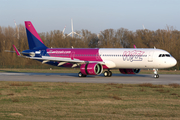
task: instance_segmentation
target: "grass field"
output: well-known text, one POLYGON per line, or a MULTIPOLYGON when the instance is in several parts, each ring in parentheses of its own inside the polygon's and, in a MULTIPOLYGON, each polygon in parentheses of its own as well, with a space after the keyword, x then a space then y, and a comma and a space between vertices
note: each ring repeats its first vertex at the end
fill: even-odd
POLYGON ((153 85, 149 83, 135 85, 125 84, 116 84, 112 83, 106 84, 80 83, 65 83, 27 82, 0 82, 0 120, 24 119, 22 120, 35 119, 39 120, 41 119, 45 120, 54 119, 69 119, 74 120, 78 119, 87 120, 94 119, 92 120, 105 119, 105 120, 110 119, 116 120, 123 119, 164 119, 180 119, 180 85, 176 84, 164 85, 153 85))
MULTIPOLYGON (((52 70, 48 69, 0 69, 0 72, 24 72, 28 73, 26 72, 37 73, 78 73, 80 71, 79 68, 61 68, 59 69, 50 69, 52 70)), ((180 74, 180 72, 178 69, 177 71, 173 70, 160 70, 159 69, 158 74, 180 74)), ((139 74, 154 74, 153 71, 154 70, 141 70, 139 74)), ((117 73, 121 74, 120 73, 118 69, 113 69, 111 70, 112 72, 117 74, 117 73)))

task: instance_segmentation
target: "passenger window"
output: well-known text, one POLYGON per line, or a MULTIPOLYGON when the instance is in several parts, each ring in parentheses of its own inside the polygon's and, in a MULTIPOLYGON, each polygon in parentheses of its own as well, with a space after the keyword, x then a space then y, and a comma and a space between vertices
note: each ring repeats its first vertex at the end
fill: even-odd
POLYGON ((161 57, 163 55, 161 54, 158 56, 161 57))

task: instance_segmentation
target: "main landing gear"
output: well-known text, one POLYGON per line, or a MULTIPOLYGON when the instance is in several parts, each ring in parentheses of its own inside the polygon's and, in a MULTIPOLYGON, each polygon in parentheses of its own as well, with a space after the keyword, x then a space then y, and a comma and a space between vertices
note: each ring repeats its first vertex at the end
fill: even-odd
POLYGON ((112 76, 112 72, 109 70, 107 71, 105 71, 104 74, 105 77, 111 77, 112 76))
POLYGON ((79 77, 86 77, 88 75, 85 75, 80 72, 78 74, 79 77))
POLYGON ((154 78, 159 78, 159 74, 157 73, 158 69, 153 69, 154 73, 154 78))

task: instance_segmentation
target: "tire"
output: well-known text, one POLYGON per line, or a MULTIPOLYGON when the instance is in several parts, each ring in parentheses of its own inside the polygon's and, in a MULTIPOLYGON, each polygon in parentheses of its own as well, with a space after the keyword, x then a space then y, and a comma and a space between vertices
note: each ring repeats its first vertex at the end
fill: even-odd
POLYGON ((111 77, 112 76, 112 72, 110 71, 108 71, 108 77, 111 77))
POLYGON ((156 78, 159 78, 159 74, 158 75, 157 73, 156 78))
POLYGON ((159 74, 154 74, 154 78, 159 78, 159 74))
POLYGON ((86 77, 87 75, 82 74, 82 77, 86 77))
POLYGON ((82 74, 80 71, 78 74, 78 77, 86 77, 87 75, 82 74))
POLYGON ((83 75, 80 71, 78 74, 78 77, 82 77, 83 75))
POLYGON ((108 77, 109 72, 107 71, 104 72, 104 77, 108 77))

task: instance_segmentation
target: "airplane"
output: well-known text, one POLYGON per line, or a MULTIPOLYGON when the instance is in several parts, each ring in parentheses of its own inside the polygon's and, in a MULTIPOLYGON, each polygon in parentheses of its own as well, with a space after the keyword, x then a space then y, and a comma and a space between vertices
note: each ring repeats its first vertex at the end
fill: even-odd
POLYGON ((23 57, 28 58, 33 60, 37 60, 43 63, 52 65, 60 67, 78 67, 80 68, 80 72, 78 74, 79 77, 85 77, 88 75, 99 75, 103 73, 105 77, 111 77, 112 75, 111 69, 119 69, 120 73, 125 74, 135 74, 139 73, 141 69, 153 69, 154 71, 154 78, 159 78, 158 69, 170 68, 171 67, 175 66, 177 63, 176 59, 171 56, 167 51, 161 49, 149 48, 136 48, 136 46, 133 47, 135 48, 50 48, 46 47, 35 29, 33 25, 30 21, 25 21, 26 32, 29 46, 29 49, 21 52, 19 52, 17 48, 13 45, 14 48, 16 53, 19 57, 23 57))

